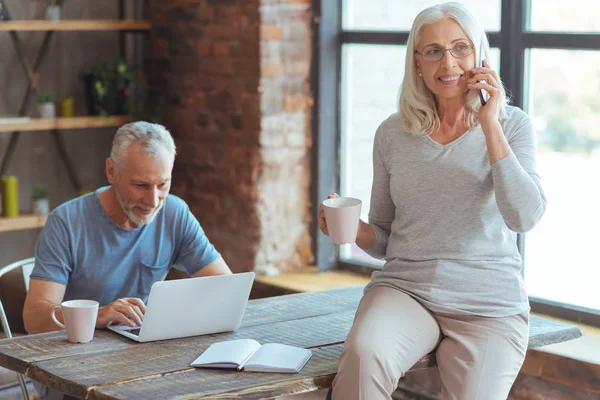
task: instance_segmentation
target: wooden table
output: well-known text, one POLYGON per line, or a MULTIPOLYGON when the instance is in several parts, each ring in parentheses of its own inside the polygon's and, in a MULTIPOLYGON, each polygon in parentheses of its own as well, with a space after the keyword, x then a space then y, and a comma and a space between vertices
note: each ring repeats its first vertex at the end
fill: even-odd
MULTIPOLYGON (((330 386, 336 371, 343 343, 351 326, 357 305, 362 295, 363 287, 282 296, 250 301, 239 332, 218 334, 140 344, 106 330, 97 330, 93 341, 88 344, 70 344, 64 331, 36 335, 0 341, 0 365, 28 376, 56 390, 76 397, 90 399, 187 399, 201 398, 222 399, 270 399, 280 395, 309 391, 330 386), (188 365, 212 343, 239 338, 253 338, 261 343, 275 342, 313 349, 313 356, 299 374, 250 373, 227 370, 193 369, 188 365)), ((532 317, 529 347, 533 348, 579 337, 581 333, 578 327, 532 317)), ((415 365, 415 369, 435 366, 435 356, 427 355, 415 365)))

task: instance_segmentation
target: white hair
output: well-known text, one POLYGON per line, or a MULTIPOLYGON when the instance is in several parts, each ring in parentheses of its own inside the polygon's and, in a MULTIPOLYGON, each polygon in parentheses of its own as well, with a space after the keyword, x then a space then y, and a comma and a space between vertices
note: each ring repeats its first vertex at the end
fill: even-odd
MULTIPOLYGON (((420 12, 414 20, 408 39, 405 72, 399 98, 399 111, 402 117, 405 132, 413 134, 429 134, 439 129, 441 125, 434 94, 416 74, 415 52, 423 27, 447 18, 456 21, 474 45, 474 50, 476 57, 481 47, 483 51, 483 59, 488 59, 489 51, 489 43, 483 27, 479 20, 462 4, 455 2, 447 2, 430 7, 420 12)), ((464 117, 466 124, 470 128, 478 124, 477 114, 481 105, 477 91, 470 89, 466 96, 466 111, 464 117)), ((504 90, 501 91, 499 105, 500 120, 504 119, 508 101, 504 90)))
POLYGON ((135 141, 139 141, 142 145, 143 150, 150 154, 155 155, 160 151, 161 147, 166 149, 174 159, 176 153, 176 149, 174 141, 168 130, 162 125, 147 122, 139 121, 137 122, 129 123, 122 126, 118 129, 113 139, 110 157, 113 161, 117 170, 122 164, 126 156, 128 147, 135 141))

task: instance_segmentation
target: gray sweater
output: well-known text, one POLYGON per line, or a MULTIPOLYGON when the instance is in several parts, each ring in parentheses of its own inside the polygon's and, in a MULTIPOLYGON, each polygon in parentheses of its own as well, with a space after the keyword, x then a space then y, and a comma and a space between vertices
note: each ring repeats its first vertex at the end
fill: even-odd
POLYGON ((530 231, 545 212, 546 200, 536 171, 534 130, 530 119, 520 108, 508 107, 506 120, 502 124, 505 135, 514 154, 490 165, 483 131, 478 127, 471 129, 449 144, 441 145, 427 136, 410 135, 403 132, 400 114, 394 114, 381 124, 375 136, 373 155, 374 173, 369 220, 376 233, 376 244, 365 252, 376 258, 384 258, 386 262, 382 270, 374 272, 366 291, 376 285, 387 285, 405 292, 435 313, 470 314, 493 317, 510 316, 530 309, 521 274, 522 262, 516 243, 516 233, 530 231))

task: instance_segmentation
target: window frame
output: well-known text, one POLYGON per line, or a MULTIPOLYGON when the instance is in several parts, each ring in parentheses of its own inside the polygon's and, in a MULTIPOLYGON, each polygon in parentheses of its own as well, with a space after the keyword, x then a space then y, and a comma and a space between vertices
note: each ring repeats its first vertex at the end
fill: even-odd
MULTIPOLYGON (((342 28, 342 0, 312 0, 313 16, 313 69, 312 80, 315 96, 313 112, 313 141, 314 145, 312 163, 313 178, 312 197, 314 220, 312 226, 315 260, 318 270, 344 269, 369 275, 375 268, 364 265, 341 261, 338 250, 325 235, 320 234, 316 217, 320 203, 330 193, 340 191, 340 158, 339 147, 341 136, 340 128, 341 108, 341 52, 344 44, 406 45, 409 31, 390 32, 386 31, 346 30, 342 28)), ((528 98, 525 83, 527 49, 557 49, 600 50, 600 33, 583 33, 530 31, 528 24, 531 8, 531 0, 516 1, 512 0, 501 0, 501 23, 499 32, 487 32, 491 47, 500 48, 500 74, 506 88, 510 91, 513 105, 524 109, 524 101, 528 98)), ((600 327, 600 310, 572 305, 529 296, 532 311, 600 327)), ((525 235, 518 234, 518 247, 524 261, 525 235)))

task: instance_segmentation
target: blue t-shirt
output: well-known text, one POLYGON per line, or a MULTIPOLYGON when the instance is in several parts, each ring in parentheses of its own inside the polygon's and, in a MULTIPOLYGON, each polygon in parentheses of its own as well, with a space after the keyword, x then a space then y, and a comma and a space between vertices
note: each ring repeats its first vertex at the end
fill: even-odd
POLYGON ((152 284, 164 278, 170 266, 179 269, 191 275, 220 257, 219 253, 209 241, 199 223, 183 200, 173 195, 168 195, 162 208, 151 223, 132 229, 120 227, 109 218, 102 207, 98 197, 100 192, 108 188, 104 187, 93 193, 74 199, 59 206, 50 215, 38 239, 35 251, 35 266, 30 278, 51 281, 66 285, 64 300, 79 299, 97 300, 102 306, 124 297, 137 297, 146 301, 152 284))

